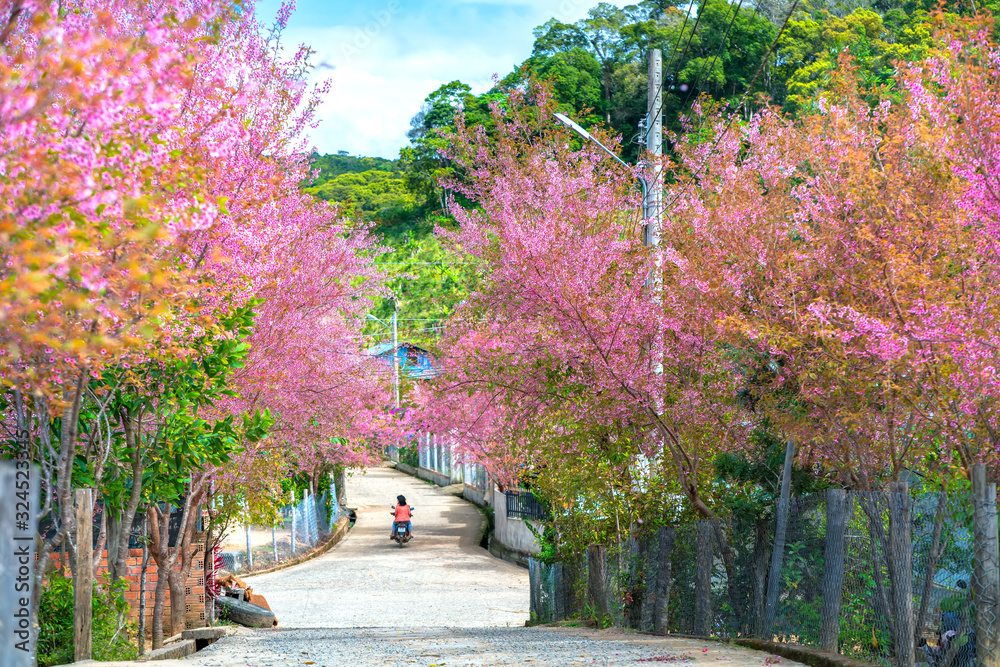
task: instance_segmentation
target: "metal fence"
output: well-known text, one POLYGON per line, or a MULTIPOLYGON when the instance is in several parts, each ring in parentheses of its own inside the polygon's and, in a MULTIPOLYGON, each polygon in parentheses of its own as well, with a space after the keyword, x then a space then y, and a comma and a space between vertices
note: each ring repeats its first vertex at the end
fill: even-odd
POLYGON ((463 473, 463 479, 465 484, 478 490, 485 493, 488 486, 488 475, 486 469, 482 464, 468 460, 463 463, 464 468, 463 473))
POLYGON ((550 518, 548 507, 537 499, 531 491, 521 490, 509 490, 504 492, 506 499, 506 517, 511 518, 518 518, 528 520, 544 521, 550 518))
POLYGON ((301 498, 290 498, 289 504, 282 508, 280 522, 273 526, 242 526, 227 540, 228 548, 221 551, 221 568, 230 572, 245 574, 266 569, 287 561, 311 549, 331 533, 343 511, 338 504, 334 484, 331 478, 328 488, 318 495, 305 492, 301 498), (240 548, 235 548, 236 541, 240 543, 240 548))
POLYGON ((450 476, 452 472, 452 449, 449 443, 439 435, 431 433, 426 433, 419 436, 418 441, 420 467, 433 471, 445 476, 450 476))
POLYGON ((637 534, 617 545, 594 546, 574 560, 558 563, 530 562, 532 617, 545 623, 578 616, 604 616, 613 623, 649 632, 740 638, 750 637, 807 646, 882 665, 905 666, 923 662, 934 667, 967 667, 998 664, 1000 573, 998 568, 996 485, 986 485, 984 473, 974 492, 948 492, 902 486, 876 493, 834 491, 790 500, 785 545, 776 561, 773 557, 776 509, 732 516, 717 524, 704 521, 637 534), (772 581, 768 571, 776 565, 779 575, 772 581))

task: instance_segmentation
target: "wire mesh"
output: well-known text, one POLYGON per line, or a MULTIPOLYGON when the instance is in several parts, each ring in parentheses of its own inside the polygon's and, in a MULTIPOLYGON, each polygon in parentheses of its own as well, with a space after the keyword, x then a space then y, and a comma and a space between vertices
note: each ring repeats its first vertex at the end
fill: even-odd
POLYGON ((220 557, 220 567, 230 572, 246 574, 271 568, 302 554, 315 546, 334 530, 343 512, 337 501, 335 486, 331 479, 329 488, 323 490, 320 495, 306 494, 294 504, 287 505, 281 509, 279 521, 273 526, 242 526, 233 531, 224 542, 220 557), (250 552, 247 551, 247 533, 249 529, 250 552))

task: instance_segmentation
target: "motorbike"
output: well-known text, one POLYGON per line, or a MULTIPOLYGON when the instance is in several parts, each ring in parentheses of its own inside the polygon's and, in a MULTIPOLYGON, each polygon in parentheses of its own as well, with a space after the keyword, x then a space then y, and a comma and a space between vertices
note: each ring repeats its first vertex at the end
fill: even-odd
MULTIPOLYGON (((411 538, 410 531, 407 526, 407 522, 399 522, 393 521, 393 534, 392 539, 398 543, 401 549, 411 538)), ((411 512, 413 509, 411 506, 411 512)))
MULTIPOLYGON (((955 596, 957 604, 945 605, 953 608, 942 612, 937 635, 937 646, 930 646, 922 637, 919 642, 919 647, 931 667, 976 667, 977 641, 971 604, 971 597, 968 593, 955 596)), ((961 589, 967 589, 968 585, 965 581, 958 581, 957 586, 961 589)))

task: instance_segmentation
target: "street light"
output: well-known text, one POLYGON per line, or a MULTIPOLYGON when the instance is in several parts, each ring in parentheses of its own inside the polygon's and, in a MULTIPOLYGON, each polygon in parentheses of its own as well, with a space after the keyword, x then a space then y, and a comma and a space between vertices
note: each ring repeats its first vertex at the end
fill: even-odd
POLYGON ((399 365, 398 360, 398 337, 397 324, 398 320, 397 315, 398 311, 394 308, 391 320, 391 325, 368 313, 367 318, 382 324, 391 330, 392 334, 393 383, 396 410, 398 410, 400 406, 399 365))
MULTIPOLYGON (((630 171, 631 167, 618 156, 577 123, 562 113, 554 113, 555 119, 584 139, 592 142, 630 171)), ((643 241, 648 246, 658 246, 658 240, 654 234, 650 233, 649 223, 650 217, 649 212, 650 204, 648 194, 648 182, 641 176, 636 176, 641 185, 643 198, 643 212, 644 226, 643 241)), ((655 265, 651 275, 647 276, 646 284, 654 286, 654 299, 659 298, 655 294, 655 290, 659 289, 659 259, 654 259, 655 265)), ((654 373, 662 374, 662 352, 654 362, 654 373)))
MULTIPOLYGON (((599 141, 585 129, 574 121, 565 115, 560 113, 555 113, 554 116, 559 122, 586 140, 594 143, 615 160, 627 169, 631 170, 631 166, 624 162, 621 158, 599 141)), ((643 201, 643 216, 644 220, 648 219, 647 201, 648 199, 648 184, 645 178, 641 176, 636 176, 641 185, 643 201)))

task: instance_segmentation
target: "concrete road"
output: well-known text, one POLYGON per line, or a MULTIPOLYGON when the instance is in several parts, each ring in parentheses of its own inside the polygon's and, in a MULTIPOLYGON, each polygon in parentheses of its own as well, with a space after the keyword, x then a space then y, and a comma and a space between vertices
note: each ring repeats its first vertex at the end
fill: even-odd
POLYGON ((374 468, 347 478, 347 505, 358 508, 357 521, 345 539, 325 554, 304 564, 276 572, 246 578, 256 592, 265 596, 282 628, 410 627, 443 626, 453 627, 522 626, 529 616, 528 571, 495 558, 479 546, 486 519, 476 507, 434 486, 388 468, 374 468), (401 493, 414 508, 413 518, 414 539, 402 548, 388 538, 392 520, 389 507, 401 493))
MULTIPOLYGON (((386 468, 375 468, 348 481, 348 504, 358 507, 358 522, 344 541, 319 558, 279 572, 248 578, 255 590, 266 596, 281 625, 275 629, 231 628, 232 634, 188 658, 155 663, 160 667, 373 667, 385 665, 456 666, 571 665, 641 666, 649 663, 670 662, 705 667, 723 662, 734 667, 762 667, 780 662, 782 667, 799 667, 799 663, 720 643, 672 637, 656 637, 613 630, 598 631, 579 628, 525 628, 529 599, 527 571, 494 558, 478 546, 484 519, 476 508, 438 489, 386 468), (402 549, 388 539, 391 518, 388 507, 401 492, 414 507, 414 541, 402 549)), ((150 663, 105 663, 109 666, 140 667, 150 663)))
POLYGON ((572 665, 593 665, 641 667, 652 663, 675 662, 687 667, 725 666, 730 667, 764 667, 780 663, 780 667, 802 667, 799 663, 767 654, 717 642, 633 634, 615 630, 598 631, 579 628, 505 628, 426 628, 311 629, 250 631, 243 629, 183 661, 158 663, 162 667, 280 667, 291 666, 340 667, 396 665, 445 666, 515 666, 562 667, 572 665))

